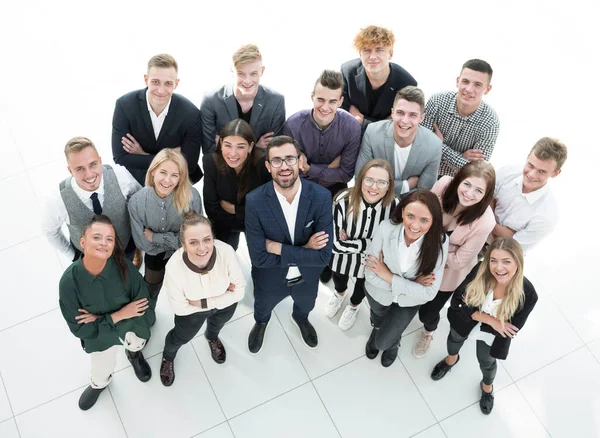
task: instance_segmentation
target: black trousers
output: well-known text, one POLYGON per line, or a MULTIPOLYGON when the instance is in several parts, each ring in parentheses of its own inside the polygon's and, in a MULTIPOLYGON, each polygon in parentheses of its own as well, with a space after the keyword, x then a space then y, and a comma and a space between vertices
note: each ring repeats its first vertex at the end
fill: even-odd
POLYGON ((378 329, 375 340, 375 347, 381 351, 388 351, 391 353, 398 350, 402 335, 418 311, 420 306, 402 307, 395 303, 388 306, 384 306, 374 299, 368 293, 366 294, 370 307, 371 324, 374 328, 378 329))
POLYGON ((255 283, 255 287, 254 296, 255 300, 254 307, 254 318, 257 323, 267 323, 270 319, 273 308, 280 302, 288 296, 291 296, 294 302, 292 315, 298 323, 305 323, 308 319, 309 313, 313 310, 317 296, 318 288, 318 283, 304 283, 293 286, 284 286, 278 289, 270 290, 263 289, 255 283))
MULTIPOLYGON (((359 305, 365 297, 365 278, 355 278, 355 287, 352 295, 350 299, 351 304, 355 306, 359 305)), ((338 293, 343 292, 347 289, 347 285, 349 280, 349 276, 335 272, 332 272, 332 276, 334 284, 335 289, 338 293)))
POLYGON ((232 317, 238 304, 236 303, 223 309, 215 309, 199 312, 184 316, 174 316, 175 327, 166 335, 163 356, 165 360, 173 361, 180 347, 186 344, 193 339, 201 328, 205 321, 207 321, 207 328, 205 334, 206 339, 213 341, 217 339, 220 332, 223 327, 232 317))
POLYGON ((425 330, 431 332, 437 329, 440 319, 440 313, 446 303, 452 297, 452 292, 442 291, 438 291, 434 299, 422 305, 419 310, 419 319, 424 325, 425 330))
MULTIPOLYGON (((492 385, 497 371, 497 360, 490 355, 491 347, 481 340, 477 340, 476 349, 476 354, 483 376, 483 383, 487 385, 492 385)), ((458 354, 468 336, 464 337, 458 334, 452 327, 447 339, 447 348, 449 356, 458 354)))
POLYGON ((234 231, 219 229, 215 229, 215 238, 228 244, 233 247, 234 251, 238 249, 240 237, 240 231, 234 231))

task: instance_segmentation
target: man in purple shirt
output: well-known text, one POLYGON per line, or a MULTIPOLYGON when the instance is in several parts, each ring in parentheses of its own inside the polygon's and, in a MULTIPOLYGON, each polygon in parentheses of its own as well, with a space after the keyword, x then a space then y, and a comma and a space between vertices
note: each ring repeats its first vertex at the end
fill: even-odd
POLYGON ((314 108, 300 111, 291 116, 286 122, 283 129, 283 133, 295 139, 299 145, 302 152, 300 167, 301 175, 311 181, 315 182, 328 189, 334 195, 341 190, 347 187, 347 183, 353 177, 358 154, 360 149, 361 129, 360 125, 354 117, 340 108, 343 101, 343 78, 340 72, 329 70, 324 70, 317 80, 311 96, 314 108))

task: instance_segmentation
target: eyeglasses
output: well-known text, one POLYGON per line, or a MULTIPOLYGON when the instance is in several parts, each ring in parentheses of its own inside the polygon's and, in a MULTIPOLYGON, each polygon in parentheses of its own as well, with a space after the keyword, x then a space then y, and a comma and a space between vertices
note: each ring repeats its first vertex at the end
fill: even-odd
POLYGON ((367 177, 363 179, 363 184, 367 187, 371 187, 375 184, 378 189, 384 189, 388 187, 389 186, 389 182, 384 180, 375 180, 371 178, 367 177))
POLYGON ((284 159, 279 158, 275 158, 271 160, 268 160, 272 167, 278 168, 282 166, 284 161, 288 166, 294 166, 298 161, 299 156, 289 156, 284 159))

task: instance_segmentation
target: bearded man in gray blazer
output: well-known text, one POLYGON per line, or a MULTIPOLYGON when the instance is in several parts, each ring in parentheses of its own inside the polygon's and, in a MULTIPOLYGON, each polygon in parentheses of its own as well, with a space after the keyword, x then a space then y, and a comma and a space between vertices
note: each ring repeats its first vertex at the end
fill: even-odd
POLYGON ((394 172, 394 184, 395 192, 398 197, 419 189, 431 189, 436 182, 442 153, 442 144, 440 139, 429 130, 419 125, 424 118, 424 112, 425 98, 422 90, 414 86, 407 86, 399 91, 396 95, 391 113, 391 120, 385 120, 369 124, 364 134, 360 152, 355 169, 355 177, 364 164, 373 159, 380 158, 389 161, 394 172))

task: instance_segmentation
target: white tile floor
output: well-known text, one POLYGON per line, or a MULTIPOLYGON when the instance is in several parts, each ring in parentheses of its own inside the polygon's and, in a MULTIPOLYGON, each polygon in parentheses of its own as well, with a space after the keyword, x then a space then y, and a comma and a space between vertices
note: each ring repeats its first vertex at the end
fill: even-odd
MULTIPOLYGON (((258 6, 237 0, 221 3, 106 0, 101 6, 67 0, 50 1, 4 2, 0 19, 2 105, 0 109, 0 230, 0 438, 93 437, 365 437, 382 436, 431 438, 475 436, 498 437, 600 437, 600 297, 597 276, 599 236, 595 229, 597 209, 590 187, 600 154, 595 133, 598 119, 597 52, 590 42, 599 40, 596 1, 546 2, 417 2, 398 11, 398 3, 384 0, 371 9, 313 0, 290 4, 267 0, 258 6), (159 301, 157 323, 146 351, 155 376, 145 385, 136 380, 124 355, 120 355, 114 380, 92 411, 81 412, 76 401, 87 383, 89 360, 68 330, 57 308, 57 281, 69 261, 55 251, 41 235, 40 220, 45 198, 67 174, 61 149, 70 136, 86 135, 96 143, 106 162, 110 162, 110 125, 115 98, 141 86, 147 58, 159 52, 170 52, 179 60, 181 81, 178 91, 199 105, 203 92, 229 81, 229 56, 239 45, 255 41, 263 50, 266 68, 264 82, 285 93, 288 115, 310 105, 309 95, 318 72, 355 56, 351 42, 359 27, 376 23, 394 29, 397 41, 393 59, 412 72, 427 95, 451 87, 463 61, 480 56, 494 66, 493 88, 486 99, 500 114, 501 132, 492 161, 496 166, 523 161, 532 143, 545 134, 562 138, 569 147, 569 158, 562 174, 552 184, 563 214, 557 230, 526 258, 526 271, 541 298, 525 329, 512 346, 510 358, 499 367, 495 411, 487 418, 479 412, 477 387, 480 377, 471 342, 465 345, 460 366, 441 382, 433 382, 427 375, 443 354, 448 324, 443 320, 430 354, 418 362, 409 354, 420 325, 413 322, 405 335, 399 361, 387 370, 364 357, 364 343, 369 333, 367 308, 362 309, 356 327, 345 333, 323 315, 322 306, 330 292, 323 287, 311 318, 319 333, 321 344, 314 352, 304 347, 289 320, 290 302, 285 300, 275 311, 263 351, 254 357, 246 349, 247 334, 253 324, 251 291, 221 335, 229 353, 226 365, 216 366, 201 335, 183 349, 177 359, 177 380, 171 388, 163 388, 157 377, 164 336, 172 325, 172 314, 165 300, 159 301)), ((250 275, 247 252, 239 250, 246 276, 250 275)))

